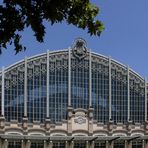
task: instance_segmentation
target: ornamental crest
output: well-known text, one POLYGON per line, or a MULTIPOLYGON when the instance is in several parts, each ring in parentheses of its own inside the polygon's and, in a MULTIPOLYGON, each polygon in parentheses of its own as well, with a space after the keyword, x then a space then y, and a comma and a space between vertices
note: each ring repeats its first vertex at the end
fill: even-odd
POLYGON ((75 120, 74 118, 74 122, 80 124, 86 123, 86 119, 81 116, 78 116, 75 120))
POLYGON ((84 58, 85 56, 86 58, 87 52, 86 41, 84 39, 80 38, 79 38, 75 40, 72 50, 73 55, 80 60, 84 58))

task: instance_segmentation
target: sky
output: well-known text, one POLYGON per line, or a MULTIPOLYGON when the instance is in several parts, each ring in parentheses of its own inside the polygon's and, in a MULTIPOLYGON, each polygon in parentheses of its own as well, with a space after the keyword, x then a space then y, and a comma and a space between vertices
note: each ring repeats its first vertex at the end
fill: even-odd
POLYGON ((29 57, 37 54, 46 52, 47 50, 52 51, 62 49, 66 49, 71 46, 73 42, 76 38, 80 37, 86 40, 88 48, 89 48, 94 52, 108 56, 118 61, 123 64, 128 66, 139 74, 144 78, 148 78, 148 0, 92 0, 92 2, 96 4, 100 9, 100 14, 96 17, 104 23, 105 29, 102 33, 100 37, 95 37, 88 34, 86 30, 79 29, 72 25, 68 25, 65 23, 60 24, 56 24, 50 27, 50 24, 46 24, 46 33, 44 43, 38 43, 33 35, 31 29, 27 29, 22 33, 23 39, 22 37, 22 42, 27 48, 27 50, 19 53, 16 56, 12 46, 9 46, 7 50, 3 50, 3 52, 0 56, 0 70, 2 66, 6 67, 14 63, 25 58, 25 57, 29 57))

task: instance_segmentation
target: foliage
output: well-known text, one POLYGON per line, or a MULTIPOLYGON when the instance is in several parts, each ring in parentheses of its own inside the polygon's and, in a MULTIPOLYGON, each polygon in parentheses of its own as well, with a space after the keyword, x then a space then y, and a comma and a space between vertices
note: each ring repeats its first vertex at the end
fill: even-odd
POLYGON ((37 41, 42 42, 44 41, 45 30, 44 21, 48 21, 51 25, 65 21, 68 23, 66 24, 72 24, 78 27, 78 28, 87 29, 89 34, 91 35, 95 35, 100 36, 100 34, 104 28, 102 23, 98 20, 95 20, 96 15, 99 13, 99 8, 94 5, 88 0, 3 0, 3 2, 0 6, 0 50, 1 52, 3 48, 7 48, 8 44, 14 44, 15 50, 17 54, 20 51, 25 49, 26 48, 22 45, 20 40, 21 38, 20 32, 24 30, 26 28, 30 26, 32 29, 37 40, 37 41))

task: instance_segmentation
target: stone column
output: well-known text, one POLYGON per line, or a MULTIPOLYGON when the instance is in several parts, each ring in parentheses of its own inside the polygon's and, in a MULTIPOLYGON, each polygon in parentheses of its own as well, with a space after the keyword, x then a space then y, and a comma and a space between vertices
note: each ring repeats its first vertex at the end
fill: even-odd
POLYGON ((114 127, 114 121, 113 120, 109 120, 108 129, 110 133, 114 127))
POLYGON ((68 148, 68 143, 69 142, 65 141, 65 148, 68 148))
POLYGON ((25 148, 24 145, 24 140, 22 140, 21 143, 21 148, 25 148))
POLYGON ((23 148, 30 148, 31 144, 31 141, 29 140, 25 141, 23 141, 23 148))
POLYGON ((89 148, 89 143, 90 142, 86 141, 86 148, 89 148))
POLYGON ((69 148, 73 148, 74 146, 74 141, 72 141, 69 143, 69 145, 70 143, 69 148))
POLYGON ((46 135, 50 135, 50 125, 51 121, 48 117, 47 119, 46 117, 45 122, 46 135))
POLYGON ((144 129, 145 131, 148 130, 148 121, 145 121, 144 125, 144 129))
POLYGON ((106 148, 110 147, 108 145, 108 141, 106 141, 106 148))
POLYGON ((73 148, 73 141, 68 141, 66 144, 66 148, 73 148))
POLYGON ((24 130, 27 130, 28 126, 28 118, 27 117, 23 117, 22 125, 24 126, 22 126, 24 130))
POLYGON ((68 135, 72 135, 72 121, 71 119, 73 115, 72 111, 73 113, 73 108, 72 107, 68 107, 68 118, 67 125, 68 123, 67 127, 68 135))
POLYGON ((109 148, 113 148, 114 146, 114 142, 112 141, 110 142, 109 143, 109 148))
POLYGON ((50 148, 50 142, 46 141, 44 143, 44 148, 50 148))
POLYGON ((69 148, 69 142, 67 141, 65 142, 66 148, 69 148))
POLYGON ((46 118, 45 121, 45 126, 46 130, 50 130, 50 124, 51 120, 48 118, 46 118))
POLYGON ((113 141, 106 141, 106 148, 113 148, 113 141))
POLYGON ((94 109, 93 108, 89 108, 88 113, 89 120, 88 123, 89 124, 88 127, 89 135, 91 136, 93 133, 93 113, 94 109))
POLYGON ((9 140, 5 139, 2 144, 2 148, 7 148, 8 146, 8 141, 9 140))
POLYGON ((0 127, 2 130, 5 126, 5 117, 4 116, 0 116, 0 127))
POLYGON ((142 148, 145 148, 145 140, 142 140, 142 148))
POLYGON ((88 148, 94 148, 94 141, 90 141, 89 144, 88 148))
POLYGON ((52 148, 53 147, 53 143, 54 142, 50 141, 47 147, 48 148, 52 148))
POLYGON ((133 126, 133 121, 131 120, 129 120, 127 126, 127 130, 129 134, 133 126))
POLYGON ((124 148, 127 148, 127 140, 125 140, 124 143, 124 148))
POLYGON ((148 148, 148 140, 144 140, 144 148, 148 148))
POLYGON ((132 148, 132 142, 130 141, 125 141, 125 148, 132 148))
POLYGON ((25 148, 26 144, 26 141, 22 140, 22 148, 25 148))
POLYGON ((2 148, 2 139, 0 139, 0 148, 2 148))
POLYGON ((47 148, 47 141, 44 141, 44 148, 47 148))

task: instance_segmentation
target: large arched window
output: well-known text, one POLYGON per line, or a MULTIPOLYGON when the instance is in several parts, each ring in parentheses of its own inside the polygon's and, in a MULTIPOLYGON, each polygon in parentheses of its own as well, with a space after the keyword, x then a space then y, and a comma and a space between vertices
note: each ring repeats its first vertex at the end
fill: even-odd
POLYGON ((116 122, 124 123, 127 122, 128 114, 128 92, 127 73, 127 69, 118 65, 114 62, 112 62, 111 67, 111 108, 112 120, 116 122))
POLYGON ((77 58, 71 54, 71 99, 72 107, 75 108, 81 108, 88 109, 89 107, 89 57, 87 52, 87 56, 83 59, 79 59, 77 58))
POLYGON ((54 54, 49 56, 49 93, 49 118, 50 118, 52 122, 58 122, 63 120, 61 119, 66 119, 68 103, 68 53, 63 52, 55 55, 54 54))
MULTIPOLYGON (((115 122, 121 122, 125 123, 129 120, 140 123, 144 122, 146 115, 145 113, 147 109, 144 101, 147 100, 146 95, 145 81, 137 74, 123 65, 107 57, 88 52, 90 51, 85 52, 85 56, 82 58, 77 57, 72 50, 68 51, 67 49, 62 51, 52 52, 32 57, 15 64, 5 69, 4 70, 4 94, 2 95, 2 72, 0 75, 0 112, 4 110, 4 114, 6 121, 16 120, 22 122, 24 115, 28 117, 29 122, 37 121, 43 123, 47 117, 51 119, 51 122, 60 122, 64 119, 67 119, 68 98, 70 99, 71 105, 74 109, 79 108, 88 109, 91 103, 94 110, 94 120, 100 122, 107 123, 110 117, 115 122), (4 107, 2 110, 2 96, 4 97, 4 107)), ((82 53, 76 53, 80 55, 82 53)))
POLYGON ((46 56, 42 56, 44 57, 41 57, 33 59, 28 59, 27 66, 27 106, 28 118, 30 122, 37 121, 39 121, 44 122, 44 121, 46 117, 46 94, 47 90, 46 89, 47 85, 46 83, 47 79, 46 68, 47 70, 46 56))
POLYGON ((145 120, 145 109, 144 111, 145 105, 145 84, 143 80, 142 80, 136 76, 131 72, 130 75, 130 116, 132 121, 135 122, 139 123, 140 122, 144 122, 145 120))
POLYGON ((20 122, 21 120, 22 122, 22 118, 24 115, 24 65, 22 62, 20 65, 16 65, 5 71, 4 88, 5 89, 4 92, 4 109, 5 117, 7 121, 16 120, 20 122))
POLYGON ((94 109, 94 119, 95 119, 100 122, 107 122, 109 119, 109 69, 108 60, 106 58, 100 57, 93 55, 92 58, 92 106, 94 109))

